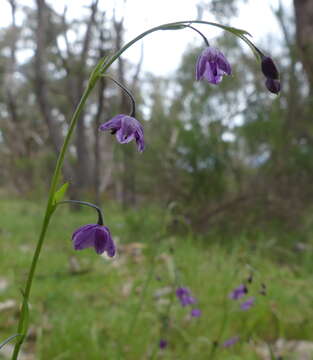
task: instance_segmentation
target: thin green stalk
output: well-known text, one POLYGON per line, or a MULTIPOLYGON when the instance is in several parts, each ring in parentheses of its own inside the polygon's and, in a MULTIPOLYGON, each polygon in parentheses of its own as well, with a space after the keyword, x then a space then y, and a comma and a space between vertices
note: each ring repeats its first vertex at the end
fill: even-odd
POLYGON ((27 324, 25 324, 25 318, 26 310, 28 307, 29 298, 35 272, 39 257, 48 226, 55 207, 53 203, 54 195, 59 179, 66 151, 68 147, 73 131, 87 99, 95 84, 95 82, 90 82, 83 95, 73 115, 68 132, 65 139, 59 155, 53 177, 52 178, 48 199, 40 234, 32 260, 26 283, 25 289, 23 293, 23 302, 17 332, 22 335, 16 343, 12 357, 12 360, 16 360, 21 346, 25 338, 27 331, 27 324))
POLYGON ((125 51, 135 43, 143 38, 147 35, 160 30, 175 30, 187 28, 191 24, 197 24, 210 25, 224 30, 230 32, 234 35, 238 37, 245 42, 250 48, 258 59, 260 56, 260 50, 256 48, 256 47, 244 34, 251 35, 247 32, 242 30, 212 22, 203 21, 199 20, 185 20, 187 21, 182 21, 164 24, 150 29, 144 32, 129 42, 125 45, 110 58, 106 61, 101 72, 103 74, 115 60, 121 56, 125 51))

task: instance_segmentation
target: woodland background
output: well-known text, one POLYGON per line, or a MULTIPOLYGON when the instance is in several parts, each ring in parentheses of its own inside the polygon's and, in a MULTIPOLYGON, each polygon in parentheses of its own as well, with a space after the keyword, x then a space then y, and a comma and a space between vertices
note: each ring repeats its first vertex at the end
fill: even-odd
MULTIPOLYGON (((216 226, 229 228, 281 226, 301 231, 311 210, 313 170, 312 161, 312 89, 313 83, 311 2, 294 0, 294 9, 284 8, 283 1, 274 11, 284 36, 283 43, 277 43, 274 39, 263 47, 277 61, 282 77, 282 92, 280 97, 274 98, 265 90, 259 67, 247 49, 243 49, 234 36, 222 34, 215 42, 227 56, 233 67, 234 76, 222 82, 219 87, 194 82, 194 63, 203 46, 200 37, 198 46, 190 45, 185 54, 178 54, 178 70, 167 79, 141 72, 141 61, 137 64, 130 63, 125 55, 115 66, 112 75, 131 89, 138 103, 138 117, 144 124, 147 149, 143 155, 138 157, 133 146, 117 146, 114 138, 97 131, 100 124, 116 114, 129 111, 129 101, 114 85, 106 80, 101 81, 79 122, 64 171, 64 178, 71 183, 71 198, 88 198, 99 203, 103 200, 114 199, 126 208, 152 202, 163 206, 174 201, 178 203, 185 218, 196 230, 205 231, 216 226)), ((0 71, 1 75, 0 112, 1 125, 0 142, 0 185, 2 189, 23 196, 38 196, 46 193, 51 173, 74 107, 78 102, 92 68, 99 58, 123 45, 124 32, 123 19, 107 18, 105 11, 99 10, 97 1, 93 1, 81 21, 67 21, 66 13, 56 14, 44 0, 36 0, 33 7, 23 7, 26 17, 22 27, 15 24, 16 11, 21 11, 17 0, 9 0, 12 11, 12 25, 0 31, 0 71), (16 54, 22 50, 28 51, 22 62, 16 54)), ((211 12, 222 22, 235 15, 239 0, 198 2, 198 16, 204 18, 211 12)))
MULTIPOLYGON (((280 69, 282 81, 281 97, 274 98, 265 91, 259 66, 248 52, 243 50, 235 37, 224 34, 215 42, 226 54, 233 66, 235 75, 217 87, 194 82, 194 63, 203 46, 200 38, 198 46, 190 46, 185 54, 178 54, 179 68, 170 78, 160 78, 141 72, 141 63, 131 64, 125 55, 115 66, 112 75, 132 90, 138 102, 138 118, 144 123, 147 151, 141 156, 136 155, 134 146, 115 146, 114 138, 98 132, 98 125, 116 114, 129 111, 129 100, 113 85, 104 79, 99 85, 80 120, 64 171, 64 178, 71 183, 72 198, 87 196, 99 203, 104 199, 113 199, 128 207, 151 201, 162 206, 173 201, 179 203, 187 220, 203 232, 221 223, 231 227, 251 225, 263 226, 268 223, 278 223, 283 226, 300 227, 311 209, 313 169, 312 164, 312 40, 313 34, 310 16, 313 12, 311 1, 294 1, 295 9, 286 9, 281 1, 279 8, 273 8, 284 35, 283 43, 273 43, 264 47, 275 60, 280 69)), ((1 30, 0 51, 1 92, 0 97, 1 133, 0 142, 0 188, 25 196, 44 194, 72 112, 82 93, 92 67, 100 57, 122 46, 124 34, 123 19, 107 18, 106 14, 98 9, 97 1, 92 2, 85 20, 68 22, 65 14, 56 14, 44 0, 37 0, 32 8, 23 7, 27 17, 22 27, 15 24, 15 14, 19 6, 17 1, 11 0, 12 25, 1 30), (18 60, 17 53, 25 49, 28 55, 23 62, 18 60), (67 35, 69 31, 75 32, 76 38, 70 41, 67 35)), ((210 10, 222 21, 235 14, 239 1, 199 2, 199 16, 205 17, 210 10)))
MULTIPOLYGON (((169 76, 161 77, 143 71, 144 49, 139 63, 132 63, 125 54, 114 66, 110 74, 131 89, 137 101, 137 118, 145 128, 146 151, 139 155, 134 144, 120 145, 112 134, 98 132, 99 125, 119 113, 129 113, 129 100, 113 83, 103 79, 93 93, 80 119, 64 167, 63 180, 70 183, 69 198, 99 203, 104 209, 105 221, 118 245, 118 258, 110 262, 88 251, 74 252, 70 242, 71 232, 80 225, 95 222, 95 214, 88 209, 59 209, 50 228, 41 258, 32 296, 31 329, 23 350, 24 359, 116 359, 119 351, 123 351, 126 359, 152 359, 154 355, 167 359, 206 359, 216 343, 239 334, 242 340, 238 346, 228 350, 218 348, 215 357, 225 360, 231 351, 231 359, 274 359, 264 355, 264 344, 271 346, 285 359, 312 359, 291 354, 288 341, 296 341, 296 346, 308 341, 313 354, 312 300, 313 240, 313 1, 294 0, 293 7, 286 7, 283 1, 277 1, 272 8, 283 35, 279 39, 272 33, 257 45, 275 60, 281 74, 282 92, 277 98, 266 90, 262 73, 251 52, 233 36, 222 33, 217 38, 208 40, 226 55, 233 68, 233 76, 224 78, 219 87, 195 80, 194 67, 198 55, 203 49, 202 39, 189 45, 184 54, 177 54, 177 70, 169 76), (229 291, 242 282, 251 272, 256 276, 251 291, 256 293, 256 306, 246 315, 235 309, 228 314, 229 291), (198 299, 202 315, 196 322, 186 319, 183 310, 169 298, 175 291, 174 268, 180 273, 181 285, 189 287, 198 299), (129 332, 141 296, 146 296, 145 306, 140 311, 137 326, 129 332), (155 271, 150 286, 144 295, 147 270, 155 261, 155 271), (158 351, 158 340, 165 337, 170 343, 165 352, 158 351), (267 285, 267 297, 258 295, 260 282, 267 285), (158 257, 154 252, 155 240, 162 238, 158 257), (164 315, 164 305, 171 303, 172 308, 164 315)), ((11 9, 11 25, 0 29, 0 331, 1 341, 15 332, 22 288, 35 244, 52 171, 73 111, 81 96, 92 68, 102 56, 113 52, 124 44, 125 30, 123 17, 112 16, 100 7, 97 0, 89 1, 83 9, 84 17, 72 20, 65 13, 56 13, 46 0, 34 0, 32 6, 22 6, 19 0, 7 0, 11 9), (16 20, 18 12, 26 14, 22 26, 16 20)), ((217 20, 227 24, 245 0, 195 0, 199 19, 217 20)))

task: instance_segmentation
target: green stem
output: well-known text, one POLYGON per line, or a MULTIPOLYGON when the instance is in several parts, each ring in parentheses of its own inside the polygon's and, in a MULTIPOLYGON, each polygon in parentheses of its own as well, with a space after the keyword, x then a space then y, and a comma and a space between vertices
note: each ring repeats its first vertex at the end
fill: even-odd
POLYGON ((247 33, 241 30, 219 24, 217 23, 198 20, 185 20, 187 21, 182 21, 164 24, 150 29, 144 32, 126 44, 110 58, 106 61, 102 69, 101 73, 104 74, 111 64, 116 60, 130 47, 135 43, 143 38, 147 35, 154 32, 161 30, 168 30, 175 29, 175 26, 183 28, 186 27, 188 28, 190 24, 201 24, 214 26, 229 32, 238 37, 245 42, 250 47, 252 51, 260 56, 260 52, 252 42, 243 34, 247 33))
POLYGON ((54 211, 55 207, 53 203, 54 195, 59 180, 62 167, 64 160, 65 154, 69 144, 73 131, 87 99, 96 82, 90 82, 83 95, 73 115, 68 132, 65 139, 59 155, 53 177, 52 178, 45 214, 40 234, 32 260, 26 283, 25 289, 23 293, 23 302, 17 332, 18 333, 22 334, 20 338, 16 343, 12 357, 12 360, 16 360, 21 346, 25 338, 27 331, 27 324, 25 324, 25 318, 26 310, 28 307, 29 298, 33 280, 35 271, 43 243, 51 217, 54 211))

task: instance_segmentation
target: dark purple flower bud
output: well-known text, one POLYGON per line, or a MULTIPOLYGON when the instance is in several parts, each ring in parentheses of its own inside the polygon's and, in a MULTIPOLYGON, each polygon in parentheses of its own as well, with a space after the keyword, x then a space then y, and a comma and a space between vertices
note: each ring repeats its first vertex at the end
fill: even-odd
POLYGON ((207 47, 198 58, 196 66, 196 80, 206 79, 209 82, 213 84, 217 84, 221 82, 222 78, 225 74, 230 75, 231 73, 231 67, 229 63, 221 51, 213 47, 207 47))
POLYGON ((238 337, 240 336, 235 336, 225 341, 222 345, 223 347, 227 348, 232 346, 238 342, 240 338, 238 337))
POLYGON ((274 80, 278 80, 279 78, 279 73, 277 68, 273 61, 270 57, 264 56, 263 56, 261 64, 261 68, 263 73, 266 77, 274 80))
POLYGON ((188 288, 181 287, 176 290, 176 295, 178 299, 179 299, 182 306, 184 307, 186 306, 195 304, 197 301, 191 294, 188 288))
POLYGON ((245 311, 248 310, 254 305, 255 299, 254 297, 251 297, 248 299, 240 305, 241 310, 245 311))
POLYGON ((275 79, 267 78, 265 83, 268 90, 273 93, 276 94, 278 94, 280 92, 281 88, 280 81, 275 79))
POLYGON ((192 309, 190 314, 191 314, 192 317, 200 317, 201 315, 201 310, 199 309, 192 309))
POLYGON ((114 117, 110 120, 99 126, 99 130, 103 131, 110 130, 112 134, 115 134, 118 142, 122 144, 127 143, 133 140, 135 140, 137 144, 137 148, 140 153, 144 150, 144 133, 142 125, 133 117, 128 115, 120 114, 114 117))
POLYGON ((81 227, 74 232, 72 236, 73 245, 75 250, 82 250, 86 248, 94 247, 95 251, 99 254, 101 254, 106 250, 108 257, 114 257, 116 250, 115 245, 113 241, 108 227, 102 225, 94 224, 89 224, 81 227))
POLYGON ((163 339, 160 339, 159 343, 159 347, 160 349, 164 349, 166 348, 168 344, 167 340, 163 339))
POLYGON ((241 284, 236 288, 229 294, 229 297, 234 300, 237 300, 244 296, 248 291, 247 287, 245 285, 241 284))

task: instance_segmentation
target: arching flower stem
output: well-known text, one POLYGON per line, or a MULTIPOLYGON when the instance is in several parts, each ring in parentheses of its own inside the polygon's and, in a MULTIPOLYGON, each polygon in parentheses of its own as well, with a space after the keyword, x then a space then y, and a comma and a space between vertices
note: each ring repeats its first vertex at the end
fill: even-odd
POLYGON ((127 94, 131 101, 131 110, 129 116, 134 117, 135 119, 136 115, 136 105, 135 100, 132 94, 131 93, 125 86, 115 79, 107 75, 103 75, 103 77, 107 78, 114 82, 116 84, 127 94))
POLYGON ((41 228, 39 236, 30 267, 26 282, 25 288, 23 292, 23 299, 18 326, 17 333, 21 335, 16 342, 11 360, 17 360, 19 352, 27 333, 28 327, 28 304, 33 280, 36 268, 42 247, 51 218, 57 205, 54 200, 55 194, 58 186, 66 152, 69 146, 71 138, 80 115, 83 110, 89 96, 100 77, 102 77, 113 63, 129 48, 134 44, 149 34, 161 30, 178 30, 183 29, 191 24, 204 24, 218 27, 232 33, 244 41, 252 50, 258 59, 260 55, 253 43, 244 35, 248 32, 211 22, 196 20, 188 21, 183 21, 165 24, 149 29, 136 37, 125 45, 110 57, 101 59, 92 72, 85 90, 72 116, 65 139, 60 151, 52 178, 48 198, 41 228))

